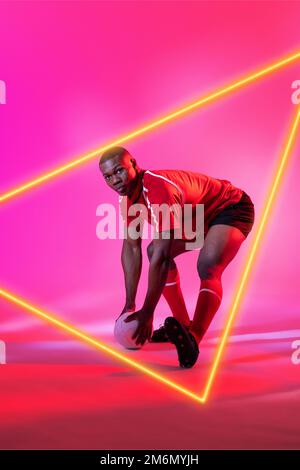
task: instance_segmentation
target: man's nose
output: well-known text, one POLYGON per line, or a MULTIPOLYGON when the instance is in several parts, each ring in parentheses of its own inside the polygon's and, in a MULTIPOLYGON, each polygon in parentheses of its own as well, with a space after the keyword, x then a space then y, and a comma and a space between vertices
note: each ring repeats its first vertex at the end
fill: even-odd
POLYGON ((113 175, 112 180, 112 185, 114 186, 118 186, 120 184, 121 180, 117 175, 113 175))

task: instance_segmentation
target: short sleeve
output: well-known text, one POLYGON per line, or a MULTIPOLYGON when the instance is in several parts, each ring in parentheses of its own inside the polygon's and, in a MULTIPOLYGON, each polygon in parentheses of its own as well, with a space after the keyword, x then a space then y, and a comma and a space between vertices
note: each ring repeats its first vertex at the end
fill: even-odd
POLYGON ((161 232, 176 229, 180 229, 182 224, 182 192, 178 186, 158 176, 146 175, 149 178, 145 178, 143 192, 148 209, 151 213, 151 217, 154 227, 157 232, 161 232))

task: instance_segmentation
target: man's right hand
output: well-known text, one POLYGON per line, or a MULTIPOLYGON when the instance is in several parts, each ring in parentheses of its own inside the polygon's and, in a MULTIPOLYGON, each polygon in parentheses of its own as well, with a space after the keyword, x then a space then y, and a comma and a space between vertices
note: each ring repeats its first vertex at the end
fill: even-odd
POLYGON ((116 321, 120 318, 120 316, 124 314, 125 313, 129 312, 131 313, 135 312, 136 308, 136 306, 135 305, 131 305, 129 306, 125 304, 125 305, 121 313, 117 318, 116 321))

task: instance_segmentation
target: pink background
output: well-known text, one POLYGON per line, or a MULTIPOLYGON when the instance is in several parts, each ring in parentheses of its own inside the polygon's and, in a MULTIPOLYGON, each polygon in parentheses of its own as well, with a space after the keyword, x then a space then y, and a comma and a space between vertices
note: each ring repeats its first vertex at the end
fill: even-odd
MULTIPOLYGON (((1 193, 104 144, 216 89, 299 50, 300 39, 299 28, 300 2, 119 2, 18 2, 0 2, 1 25, 0 34, 1 59, 0 78, 7 84, 7 104, 0 107, 1 193)), ((96 236, 96 208, 102 201, 117 204, 118 196, 107 188, 98 171, 98 157, 87 163, 6 203, 1 210, 1 286, 100 337, 109 333, 124 304, 123 274, 120 262, 121 240, 99 241, 96 236)), ((256 207, 256 230, 271 180, 296 110, 291 101, 291 83, 300 77, 299 61, 179 119, 123 145, 136 157, 141 167, 153 170, 167 168, 189 169, 229 180, 249 194, 256 207)), ((300 275, 299 226, 299 199, 300 143, 298 138, 278 195, 235 325, 235 331, 244 333, 299 330, 299 279, 300 275)), ((59 333, 22 310, 1 301, 1 317, 0 338, 8 342, 61 338, 59 333)), ((222 328, 253 237, 253 231, 224 275, 224 300, 207 337, 214 337, 222 328)), ((189 312, 193 314, 199 283, 196 268, 197 252, 178 258, 182 285, 189 312)), ((148 262, 146 257, 137 301, 140 307, 145 294, 148 262)), ((156 326, 169 313, 163 298, 157 307, 156 326)), ((294 381, 299 379, 299 372, 295 366, 291 372, 294 381)), ((289 362, 290 347, 288 343, 284 354, 289 362)))

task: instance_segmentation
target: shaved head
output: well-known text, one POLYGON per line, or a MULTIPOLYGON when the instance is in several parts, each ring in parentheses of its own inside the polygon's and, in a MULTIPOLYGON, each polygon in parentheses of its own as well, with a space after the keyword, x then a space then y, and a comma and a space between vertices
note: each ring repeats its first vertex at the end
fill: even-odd
POLYGON ((125 148, 116 146, 111 148, 104 152, 99 161, 99 167, 106 182, 110 188, 116 191, 121 195, 128 195, 133 192, 138 182, 140 171, 135 159, 125 148))
POLYGON ((104 164, 104 163, 113 159, 116 159, 116 161, 120 161, 124 159, 129 159, 133 157, 131 155, 125 148, 116 146, 111 148, 104 152, 100 159, 99 164, 100 165, 104 164))

